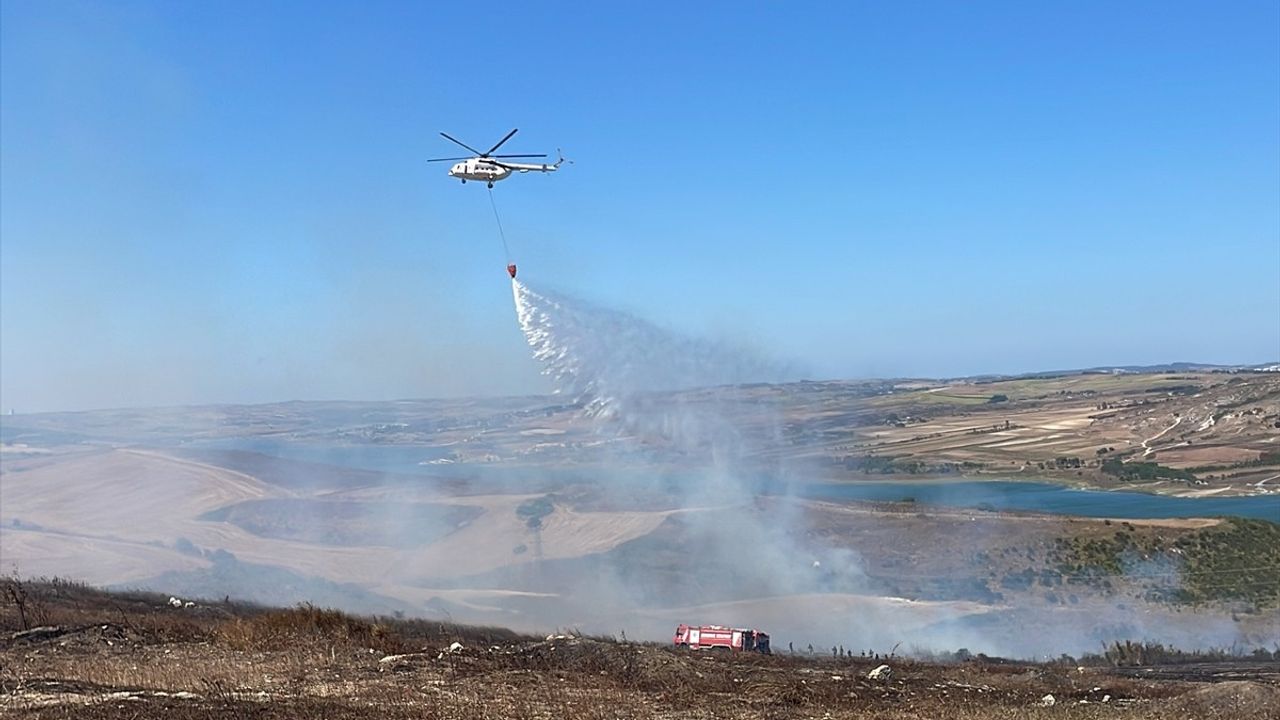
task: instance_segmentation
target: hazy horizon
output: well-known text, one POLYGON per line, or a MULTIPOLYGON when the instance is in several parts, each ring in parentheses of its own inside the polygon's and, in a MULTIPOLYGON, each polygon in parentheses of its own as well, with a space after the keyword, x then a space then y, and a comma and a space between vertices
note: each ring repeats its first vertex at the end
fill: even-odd
MULTIPOLYGON (((251 401, 217 400, 178 403, 122 404, 124 405, 22 409, 5 406, 0 414, 0 424, 8 417, 24 415, 195 407, 251 406, 294 403, 344 403, 440 401, 478 399, 548 398, 558 396, 548 379, 540 376, 536 382, 545 386, 543 392, 491 393, 464 393, 410 396, 366 397, 282 397, 251 401)), ((1145 364, 1131 363, 1105 363, 1097 365, 1067 368, 1050 368, 1005 372, 980 372, 961 375, 915 375, 836 377, 817 376, 789 379, 774 384, 784 384, 804 382, 868 382, 882 380, 960 381, 969 378, 996 377, 1019 377, 1039 374, 1070 373, 1128 367, 1157 367, 1182 364, 1198 366, 1229 368, 1252 368, 1280 365, 1280 361, 1270 359, 1256 362, 1236 363, 1229 362, 1211 363, 1183 360, 1145 364)))

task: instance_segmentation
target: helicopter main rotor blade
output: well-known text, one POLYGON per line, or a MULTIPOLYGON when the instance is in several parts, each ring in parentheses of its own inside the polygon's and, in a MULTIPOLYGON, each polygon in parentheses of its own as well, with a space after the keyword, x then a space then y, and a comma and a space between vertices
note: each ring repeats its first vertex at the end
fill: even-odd
POLYGON ((483 154, 466 144, 447 134, 448 133, 441 132, 440 134, 447 139, 463 147, 473 153, 477 155, 483 155, 483 154))
POLYGON ((432 162, 455 161, 465 160, 472 159, 469 157, 456 157, 452 158, 443 158, 429 159, 425 162, 432 162))
POLYGON ((484 157, 488 157, 513 136, 519 130, 516 128, 511 131, 501 140, 486 152, 481 154, 484 157))
POLYGON ((502 155, 490 155, 485 157, 496 158, 544 158, 548 156, 545 154, 504 154, 502 155))

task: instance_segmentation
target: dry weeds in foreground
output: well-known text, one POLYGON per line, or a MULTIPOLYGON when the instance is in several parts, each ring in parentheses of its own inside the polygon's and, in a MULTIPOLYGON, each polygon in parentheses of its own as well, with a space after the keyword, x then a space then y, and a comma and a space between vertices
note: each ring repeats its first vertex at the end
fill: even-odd
POLYGON ((895 659, 888 682, 867 679, 872 660, 690 654, 655 645, 566 636, 534 638, 503 630, 418 621, 364 618, 308 606, 280 611, 227 603, 174 608, 161 596, 137 593, 107 594, 71 583, 23 583, 24 608, 9 600, 0 611, 0 713, 7 717, 115 719, 132 718, 410 718, 476 720, 488 718, 589 720, 611 718, 932 718, 1032 720, 1070 718, 1222 718, 1280 718, 1280 669, 1274 661, 1191 666, 1163 680, 1136 678, 1110 668, 978 661, 944 664, 895 659), (1203 682, 1226 673, 1245 678, 1234 682, 1203 682), (1045 695, 1054 695, 1052 707, 1040 706, 1045 695))

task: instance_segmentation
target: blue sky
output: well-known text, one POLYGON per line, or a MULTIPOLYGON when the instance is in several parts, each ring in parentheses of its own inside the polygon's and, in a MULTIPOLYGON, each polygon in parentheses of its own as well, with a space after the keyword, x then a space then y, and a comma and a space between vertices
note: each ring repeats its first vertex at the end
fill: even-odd
POLYGON ((577 163, 552 176, 520 175, 494 188, 522 279, 632 311, 676 331, 745 342, 821 377, 946 375, 1169 361, 1256 362, 1280 358, 1280 6, 1275 3, 525 3, 86 3, 7 0, 0 9, 0 404, 23 411, 134 405, 545 392, 514 321, 504 259, 483 186, 453 182, 428 157, 455 155, 439 130, 485 148, 517 125, 510 152, 552 152, 560 146, 577 163))

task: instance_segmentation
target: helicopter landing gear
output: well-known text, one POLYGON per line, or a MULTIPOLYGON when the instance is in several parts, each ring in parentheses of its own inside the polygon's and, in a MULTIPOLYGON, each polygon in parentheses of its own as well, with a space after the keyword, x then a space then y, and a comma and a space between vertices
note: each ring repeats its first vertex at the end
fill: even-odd
POLYGON ((487 187, 490 189, 494 188, 493 187, 493 182, 491 181, 487 183, 487 187))

